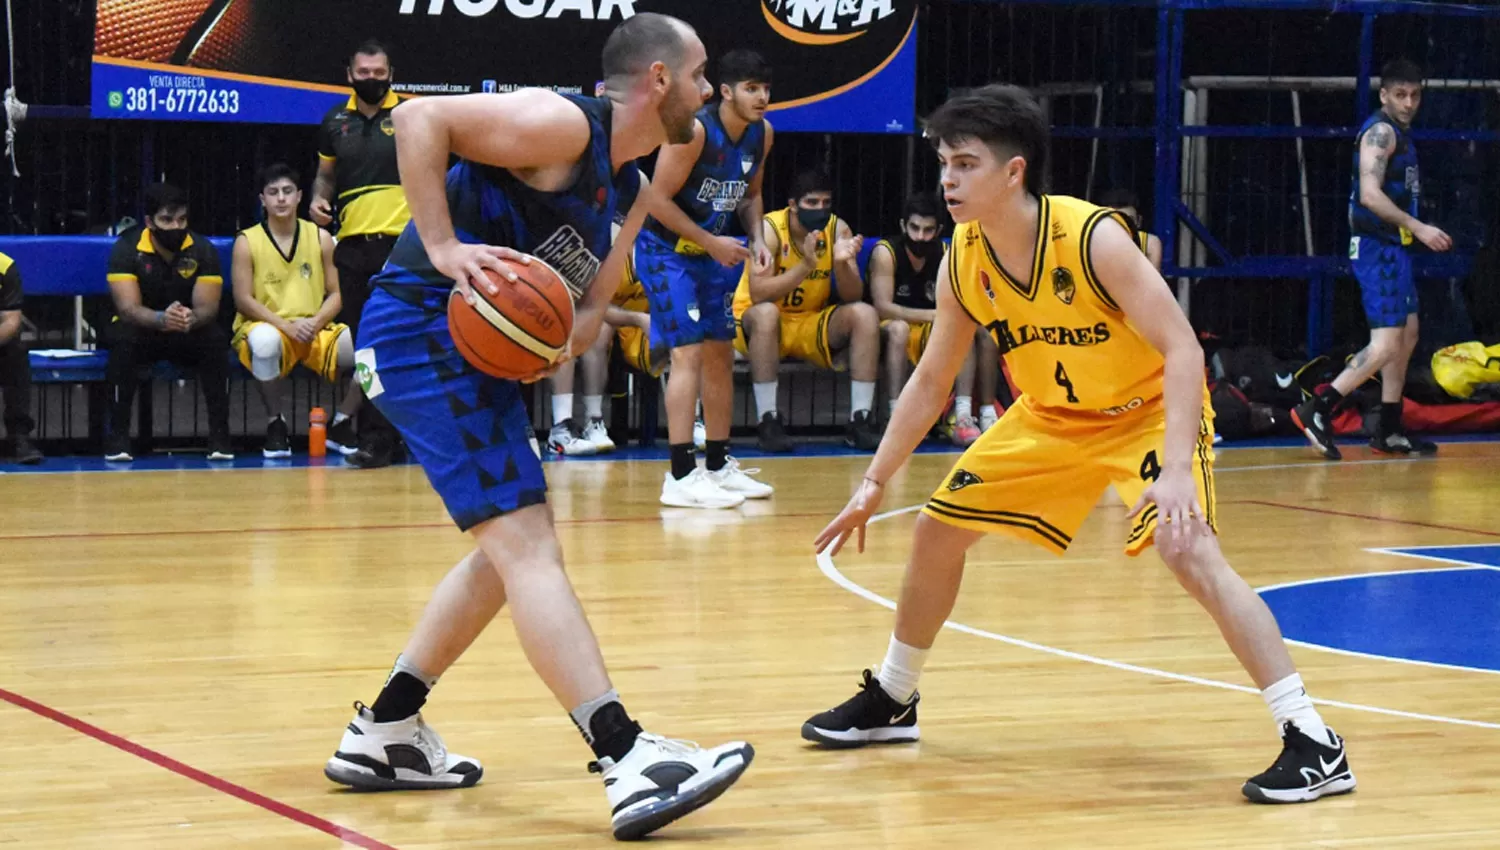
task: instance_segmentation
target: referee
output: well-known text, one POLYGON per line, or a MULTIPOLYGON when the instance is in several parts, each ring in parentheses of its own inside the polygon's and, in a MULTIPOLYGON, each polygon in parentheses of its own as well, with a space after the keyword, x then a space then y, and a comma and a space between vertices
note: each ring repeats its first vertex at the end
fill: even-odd
MULTIPOLYGON (((348 325, 357 337, 360 317, 370 290, 369 279, 380 271, 410 215, 400 181, 391 111, 399 101, 391 89, 392 67, 386 47, 372 39, 360 44, 349 58, 346 73, 354 92, 347 102, 330 109, 320 128, 319 166, 308 213, 320 226, 330 226, 337 206, 339 226, 334 261, 338 271, 343 302, 338 321, 348 325)), ((366 469, 390 465, 397 433, 373 405, 365 404, 359 415, 359 451, 347 459, 352 464, 366 469)))

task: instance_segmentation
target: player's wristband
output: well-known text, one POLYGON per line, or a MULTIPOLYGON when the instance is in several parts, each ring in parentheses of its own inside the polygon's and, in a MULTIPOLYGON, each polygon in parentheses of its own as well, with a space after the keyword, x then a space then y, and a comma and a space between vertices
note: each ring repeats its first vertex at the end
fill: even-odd
POLYGON ((157 328, 165 328, 166 322, 165 311, 156 311, 157 328))

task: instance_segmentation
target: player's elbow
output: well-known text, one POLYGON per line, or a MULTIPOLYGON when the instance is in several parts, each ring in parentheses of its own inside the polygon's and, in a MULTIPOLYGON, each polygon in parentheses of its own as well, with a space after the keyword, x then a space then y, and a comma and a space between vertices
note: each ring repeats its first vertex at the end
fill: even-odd
POLYGON ((1378 186, 1372 185, 1370 181, 1361 179, 1359 191, 1359 199, 1362 206, 1370 207, 1377 203, 1383 195, 1378 186))

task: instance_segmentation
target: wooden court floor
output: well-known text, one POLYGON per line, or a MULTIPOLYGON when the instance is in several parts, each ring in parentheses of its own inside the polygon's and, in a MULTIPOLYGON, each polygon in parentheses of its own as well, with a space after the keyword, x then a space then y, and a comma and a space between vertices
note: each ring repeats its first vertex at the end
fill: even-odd
MULTIPOLYGON (((656 504, 664 462, 573 462, 548 465, 568 565, 629 709, 652 731, 707 743, 745 737, 759 754, 743 782, 717 803, 658 835, 663 843, 731 848, 928 847, 1500 848, 1500 675, 1294 646, 1293 653, 1326 717, 1348 740, 1359 791, 1308 806, 1263 808, 1241 800, 1240 781, 1270 764, 1279 749, 1268 713, 1212 626, 1154 557, 1124 558, 1125 509, 1106 496, 1064 559, 996 537, 973 551, 964 593, 923 678, 920 746, 837 752, 813 751, 797 737, 802 720, 852 694, 860 671, 883 655, 892 616, 877 600, 896 596, 913 516, 899 513, 871 528, 870 550, 819 567, 809 542, 861 475, 863 457, 760 460, 777 497, 731 513, 668 512, 656 504)), ((607 803, 578 733, 527 668, 504 614, 438 686, 426 714, 454 750, 484 760, 485 782, 460 792, 366 795, 341 792, 320 774, 357 699, 370 702, 435 582, 467 549, 415 467, 370 472, 317 468, 0 476, 0 846, 60 848, 603 847, 609 843, 607 803)), ((1354 449, 1342 465, 1323 465, 1298 448, 1219 453, 1223 548, 1253 586, 1436 566, 1369 548, 1500 543, 1500 443, 1447 444, 1437 460, 1385 462, 1354 449)), ((952 455, 918 456, 890 488, 890 509, 919 504, 952 461, 952 455)), ((1463 632, 1438 605, 1425 619, 1463 632)))

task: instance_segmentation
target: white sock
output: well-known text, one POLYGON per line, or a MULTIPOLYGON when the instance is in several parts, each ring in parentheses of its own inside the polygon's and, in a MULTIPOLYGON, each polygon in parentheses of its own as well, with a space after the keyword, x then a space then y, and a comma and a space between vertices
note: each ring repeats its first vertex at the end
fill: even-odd
POLYGON ((386 680, 387 684, 397 673, 404 672, 419 680, 430 690, 434 688, 438 682, 438 678, 418 668, 405 659, 404 654, 399 656, 386 680))
POLYGON ((1294 673, 1273 684, 1262 691, 1263 698, 1271 711, 1279 735, 1284 723, 1291 720, 1306 735, 1321 743, 1328 742, 1327 727, 1308 697, 1301 675, 1294 673))
POLYGON ((888 415, 893 416, 895 410, 898 402, 897 398, 888 401, 888 415))
POLYGON ((349 418, 348 415, 337 411, 332 420, 331 425, 336 426, 349 418))
POLYGON ((972 418, 972 396, 959 395, 955 397, 954 414, 956 419, 972 418))
POLYGON ((876 383, 872 381, 851 381, 851 417, 860 412, 869 412, 872 408, 875 391, 876 383))
POLYGON ((909 703, 916 690, 921 671, 930 650, 920 650, 902 643, 892 633, 886 657, 879 670, 877 677, 884 691, 893 699, 903 705, 909 703))
POLYGON ((753 383, 753 390, 758 411, 758 418, 763 418, 768 414, 773 414, 777 412, 777 398, 778 382, 772 381, 764 383, 753 383))
POLYGON ((557 425, 573 417, 573 393, 555 393, 552 398, 553 426, 557 425))
POLYGON ((981 407, 980 416, 980 426, 983 430, 987 430, 998 421, 998 416, 995 412, 993 404, 988 404, 981 407))
POLYGON ((603 395, 584 395, 583 399, 586 415, 590 419, 602 419, 602 415, 603 395))

